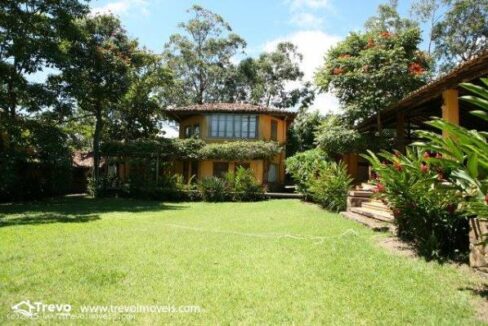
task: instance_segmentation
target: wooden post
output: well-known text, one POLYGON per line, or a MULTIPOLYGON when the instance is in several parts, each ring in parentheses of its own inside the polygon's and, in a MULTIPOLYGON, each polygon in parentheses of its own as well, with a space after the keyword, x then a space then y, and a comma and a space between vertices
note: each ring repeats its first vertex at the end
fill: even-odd
POLYGON ((396 116, 396 146, 399 151, 403 153, 405 153, 405 116, 404 112, 398 112, 396 116))
MULTIPOLYGON (((453 124, 459 125, 459 112, 458 89, 447 89, 442 94, 443 99, 442 114, 442 119, 453 124)), ((443 137, 447 137, 448 133, 443 130, 443 137)))

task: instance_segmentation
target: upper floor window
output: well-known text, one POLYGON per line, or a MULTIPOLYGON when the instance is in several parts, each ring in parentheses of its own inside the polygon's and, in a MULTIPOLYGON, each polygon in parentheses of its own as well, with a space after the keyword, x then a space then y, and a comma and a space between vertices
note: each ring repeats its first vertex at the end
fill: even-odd
POLYGON ((271 140, 276 141, 278 140, 278 122, 275 120, 271 120, 271 140))
POLYGON ((256 115, 230 114, 211 114, 209 117, 209 136, 215 138, 246 138, 248 139, 257 138, 257 130, 258 124, 256 115))
POLYGON ((194 137, 198 138, 200 134, 200 129, 199 124, 194 124, 196 125, 190 125, 185 127, 185 138, 189 138, 194 137))

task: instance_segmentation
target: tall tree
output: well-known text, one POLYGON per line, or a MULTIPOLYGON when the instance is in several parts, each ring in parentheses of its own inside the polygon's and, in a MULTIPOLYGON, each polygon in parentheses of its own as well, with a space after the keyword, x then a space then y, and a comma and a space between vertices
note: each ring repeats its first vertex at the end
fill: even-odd
MULTIPOLYGON (((316 75, 316 84, 323 90, 330 90, 334 91, 345 111, 347 120, 351 123, 359 122, 371 116, 402 98, 407 94, 425 83, 427 72, 429 68, 429 58, 425 53, 419 50, 420 39, 420 30, 413 22, 402 19, 398 14, 395 7, 382 5, 379 9, 380 14, 368 21, 366 31, 361 33, 352 33, 327 53, 324 65, 316 75)), ((381 129, 381 122, 378 117, 378 129, 381 129)))
POLYGON ((433 33, 433 38, 435 46, 435 55, 440 60, 441 66, 441 70, 448 70, 460 62, 469 60, 475 56, 480 51, 488 48, 488 0, 448 0, 447 2, 450 8, 446 13, 443 19, 434 26, 433 33))
POLYGON ((130 84, 127 91, 121 99, 116 110, 111 110, 108 122, 108 130, 110 139, 127 140, 133 140, 139 138, 151 138, 155 137, 160 133, 162 120, 164 119, 162 107, 164 107, 168 89, 172 86, 172 73, 162 64, 160 56, 154 54, 147 50, 141 50, 136 55, 137 59, 131 61, 130 72, 129 70, 130 84))
POLYGON ((488 0, 417 0, 412 5, 412 13, 421 23, 428 23, 429 43, 428 51, 433 54, 438 63, 441 72, 447 71, 461 62, 466 61, 475 56, 478 52, 488 48, 488 0))
POLYGON ((315 135, 324 118, 318 111, 314 111, 310 112, 308 108, 302 108, 298 113, 296 118, 294 119, 292 127, 288 129, 288 139, 286 152, 287 156, 292 156, 297 152, 301 152, 312 149, 316 147, 316 137, 315 135))
POLYGON ((245 41, 233 32, 229 24, 220 16, 195 4, 189 11, 193 16, 190 20, 179 25, 185 33, 171 35, 163 54, 164 58, 179 80, 175 85, 177 86, 175 104, 214 102, 220 100, 221 92, 228 70, 232 65, 231 58, 246 46, 245 41))
POLYGON ((240 62, 238 67, 239 79, 236 92, 236 99, 267 106, 272 105, 278 107, 292 107, 298 104, 302 107, 306 107, 311 104, 314 98, 314 94, 309 83, 300 84, 304 73, 300 69, 299 64, 303 58, 295 45, 289 42, 278 43, 275 51, 262 53, 257 59, 248 58, 240 62))
POLYGON ((89 11, 85 1, 75 0, 54 0, 50 1, 36 0, 2 0, 0 6, 0 105, 11 117, 15 117, 19 107, 34 110, 38 109, 48 97, 42 84, 30 82, 26 76, 35 73, 46 67, 55 67, 59 65, 61 58, 58 46, 66 40, 76 36, 73 24, 74 19, 81 17, 89 11))
POLYGON ((94 181, 99 182, 100 142, 105 119, 112 109, 117 109, 121 99, 127 91, 130 85, 130 68, 137 56, 137 42, 128 38, 118 19, 109 15, 101 15, 78 20, 77 25, 82 37, 77 41, 65 46, 65 55, 70 58, 62 68, 62 75, 51 77, 51 82, 58 81, 62 86, 63 96, 75 98, 78 108, 82 111, 93 115, 95 119, 95 125, 93 137, 94 167, 94 181))

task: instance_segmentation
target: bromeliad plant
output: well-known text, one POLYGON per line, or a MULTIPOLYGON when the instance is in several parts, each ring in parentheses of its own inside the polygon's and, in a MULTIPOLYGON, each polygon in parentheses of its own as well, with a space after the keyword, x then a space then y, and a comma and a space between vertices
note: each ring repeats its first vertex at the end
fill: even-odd
POLYGON ((413 148, 407 150, 405 155, 383 151, 377 156, 369 150, 368 155, 362 155, 371 163, 376 179, 376 196, 387 201, 394 214, 397 227, 398 236, 405 240, 410 241, 421 255, 429 259, 449 257, 450 258, 460 258, 468 249, 468 223, 461 205, 462 197, 457 189, 444 185, 444 171, 430 160, 437 155, 433 153, 425 153, 419 148, 413 148))
MULTIPOLYGON (((476 216, 480 219, 488 219, 488 133, 482 131, 470 130, 447 122, 439 119, 439 120, 430 121, 428 124, 448 134, 448 137, 443 137, 435 133, 424 131, 418 132, 419 136, 429 141, 416 143, 416 145, 427 150, 435 151, 443 155, 436 160, 436 163, 451 171, 449 180, 462 191, 466 201, 466 208, 470 214, 476 216)), ((476 106, 480 109, 469 112, 482 120, 488 121, 488 78, 482 78, 481 81, 485 87, 463 82, 460 86, 475 94, 461 97, 461 99, 476 106)))

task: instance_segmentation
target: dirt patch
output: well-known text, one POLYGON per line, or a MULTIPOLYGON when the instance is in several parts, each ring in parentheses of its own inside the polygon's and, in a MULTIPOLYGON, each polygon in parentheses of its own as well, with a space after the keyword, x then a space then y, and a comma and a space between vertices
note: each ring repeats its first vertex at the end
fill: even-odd
POLYGON ((417 257, 417 255, 412 247, 408 244, 393 236, 389 236, 385 238, 383 237, 378 237, 377 240, 378 245, 386 249, 390 252, 397 255, 408 257, 417 257))

